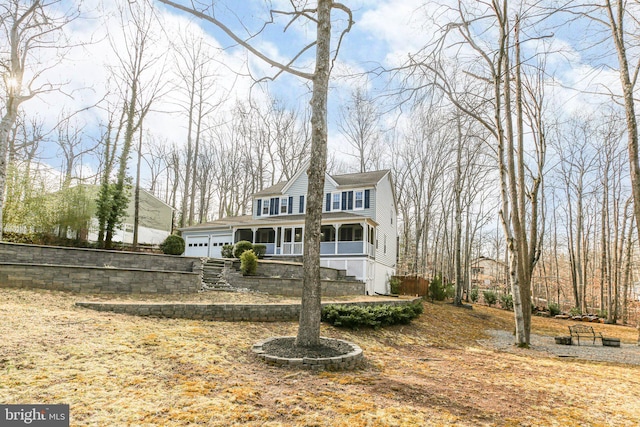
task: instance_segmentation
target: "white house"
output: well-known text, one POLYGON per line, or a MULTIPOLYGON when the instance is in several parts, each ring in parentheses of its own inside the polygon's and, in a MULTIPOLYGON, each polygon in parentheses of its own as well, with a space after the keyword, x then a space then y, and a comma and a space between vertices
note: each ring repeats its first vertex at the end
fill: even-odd
MULTIPOLYGON (((390 170, 327 176, 325 178, 321 244, 321 266, 347 270, 347 274, 365 282, 367 294, 388 293, 388 278, 395 273, 397 250, 397 213, 393 186, 390 170)), ((288 181, 279 183, 254 194, 252 215, 225 218, 181 229, 186 245, 185 256, 220 257, 222 247, 243 240, 263 244, 267 247, 266 256, 272 258, 290 258, 303 255, 303 240, 308 178, 306 165, 288 181)))

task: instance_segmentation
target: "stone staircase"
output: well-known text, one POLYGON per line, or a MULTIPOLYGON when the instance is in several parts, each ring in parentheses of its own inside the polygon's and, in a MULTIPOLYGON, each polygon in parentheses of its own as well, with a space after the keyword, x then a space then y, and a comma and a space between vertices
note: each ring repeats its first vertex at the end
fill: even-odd
POLYGON ((225 261, 221 259, 209 258, 203 266, 202 287, 202 291, 235 291, 236 289, 228 283, 225 277, 225 261))

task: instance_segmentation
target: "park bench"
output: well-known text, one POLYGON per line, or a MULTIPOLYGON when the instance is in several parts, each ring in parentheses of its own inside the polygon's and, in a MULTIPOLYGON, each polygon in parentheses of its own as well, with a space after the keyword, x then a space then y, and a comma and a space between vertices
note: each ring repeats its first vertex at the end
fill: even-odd
POLYGON ((584 325, 574 325, 569 327, 571 338, 576 337, 578 345, 580 345, 580 337, 592 339, 593 344, 595 344, 595 340, 598 338, 602 340, 603 338, 602 333, 594 331, 593 327, 584 325))

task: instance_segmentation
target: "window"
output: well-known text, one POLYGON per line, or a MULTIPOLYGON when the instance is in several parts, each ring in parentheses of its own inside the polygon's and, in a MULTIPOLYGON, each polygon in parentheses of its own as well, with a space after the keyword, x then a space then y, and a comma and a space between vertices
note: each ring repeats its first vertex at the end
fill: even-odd
POLYGON ((280 200, 280 213, 286 214, 288 211, 288 198, 286 197, 282 197, 280 200))
POLYGON ((332 196, 332 206, 331 210, 340 210, 341 200, 341 194, 339 193, 333 193, 332 196))
POLYGON ((270 200, 268 199, 263 199, 262 202, 262 215, 269 215, 270 200))
POLYGON ((355 191, 355 209, 363 209, 364 205, 364 192, 362 191, 355 191))

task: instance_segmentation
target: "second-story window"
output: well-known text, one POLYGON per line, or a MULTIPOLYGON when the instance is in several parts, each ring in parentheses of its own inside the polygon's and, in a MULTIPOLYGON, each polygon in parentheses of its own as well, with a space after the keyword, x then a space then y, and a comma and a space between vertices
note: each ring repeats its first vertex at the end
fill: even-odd
POLYGON ((339 193, 333 193, 332 196, 332 206, 331 210, 340 210, 341 208, 341 194, 339 193))
POLYGON ((283 214, 284 214, 288 213, 288 198, 286 197, 282 197, 280 200, 280 213, 283 214))
POLYGON ((268 199, 263 199, 262 202, 262 215, 269 215, 270 207, 270 200, 268 199))
POLYGON ((354 209, 363 209, 364 207, 364 192, 360 190, 361 191, 355 191, 355 200, 354 209))

